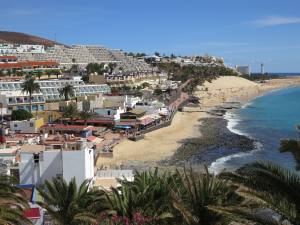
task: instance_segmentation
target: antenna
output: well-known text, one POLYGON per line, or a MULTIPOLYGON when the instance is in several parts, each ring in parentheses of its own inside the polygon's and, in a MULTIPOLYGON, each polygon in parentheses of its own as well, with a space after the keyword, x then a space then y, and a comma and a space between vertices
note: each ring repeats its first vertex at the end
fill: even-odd
POLYGON ((56 37, 56 33, 54 33, 54 41, 56 42, 57 41, 56 37))

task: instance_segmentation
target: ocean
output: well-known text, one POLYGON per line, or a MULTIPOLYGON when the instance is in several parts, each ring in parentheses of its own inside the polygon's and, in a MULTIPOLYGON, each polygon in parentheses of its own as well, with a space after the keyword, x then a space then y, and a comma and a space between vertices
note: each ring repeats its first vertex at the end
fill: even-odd
POLYGON ((229 112, 224 116, 228 121, 228 129, 232 132, 239 134, 245 135, 254 139, 257 147, 250 152, 243 153, 239 153, 224 157, 218 159, 211 164, 209 168, 212 172, 218 173, 224 170, 233 170, 238 168, 247 163, 259 160, 275 162, 287 168, 294 170, 295 166, 295 162, 291 153, 280 153, 278 149, 280 145, 280 139, 285 138, 297 138, 299 135, 296 130, 296 125, 300 123, 300 87, 295 87, 274 91, 253 100, 237 111, 229 112))

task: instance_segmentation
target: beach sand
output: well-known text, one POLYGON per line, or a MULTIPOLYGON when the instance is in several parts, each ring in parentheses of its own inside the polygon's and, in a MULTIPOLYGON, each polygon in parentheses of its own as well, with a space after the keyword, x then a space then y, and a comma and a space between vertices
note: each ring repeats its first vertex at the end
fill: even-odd
MULTIPOLYGON (((126 165, 127 162, 138 162, 142 164, 155 166, 156 162, 166 159, 172 156, 181 145, 181 140, 188 138, 198 137, 201 135, 199 129, 200 124, 199 120, 210 116, 204 112, 178 112, 175 116, 171 126, 145 134, 145 139, 135 142, 129 140, 125 140, 113 148, 114 154, 113 158, 99 158, 97 162, 97 167, 113 168, 122 165, 126 165)), ((239 101, 244 103, 269 91, 281 88, 300 85, 300 77, 287 78, 281 79, 275 79, 262 83, 257 83, 238 77, 225 76, 227 77, 221 77, 211 82, 205 82, 203 86, 199 86, 195 92, 194 95, 199 97, 201 104, 198 110, 207 110, 224 102, 229 101, 239 101)), ((191 111, 196 109, 192 108, 191 111)))

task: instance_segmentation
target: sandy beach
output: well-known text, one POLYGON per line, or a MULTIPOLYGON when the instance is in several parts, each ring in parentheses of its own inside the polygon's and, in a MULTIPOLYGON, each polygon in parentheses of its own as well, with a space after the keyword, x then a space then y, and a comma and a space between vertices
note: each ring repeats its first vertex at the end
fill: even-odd
POLYGON ((227 76, 225 77, 221 77, 211 82, 205 82, 203 86, 198 86, 194 94, 196 96, 200 98, 200 106, 196 112, 178 112, 174 118, 171 126, 146 134, 145 139, 135 142, 129 140, 125 140, 113 148, 114 154, 113 158, 99 158, 97 162, 97 167, 104 167, 108 168, 113 167, 118 167, 121 165, 126 165, 127 162, 137 162, 141 164, 144 163, 151 166, 155 166, 155 163, 162 160, 170 158, 182 144, 183 139, 191 138, 200 136, 199 126, 202 119, 209 117, 207 113, 199 111, 204 111, 228 101, 238 101, 244 103, 267 92, 274 90, 292 86, 300 86, 300 77, 296 77, 280 79, 275 79, 261 83, 257 83, 238 77, 233 77, 227 76))

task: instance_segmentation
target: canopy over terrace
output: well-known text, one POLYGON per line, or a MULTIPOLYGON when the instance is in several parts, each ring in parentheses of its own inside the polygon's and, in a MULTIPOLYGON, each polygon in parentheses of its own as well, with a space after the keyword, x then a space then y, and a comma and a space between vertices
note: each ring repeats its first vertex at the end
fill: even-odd
POLYGON ((125 122, 121 121, 123 122, 118 122, 116 123, 114 128, 117 129, 122 129, 126 130, 133 129, 137 128, 140 124, 140 122, 136 121, 123 121, 125 122))

